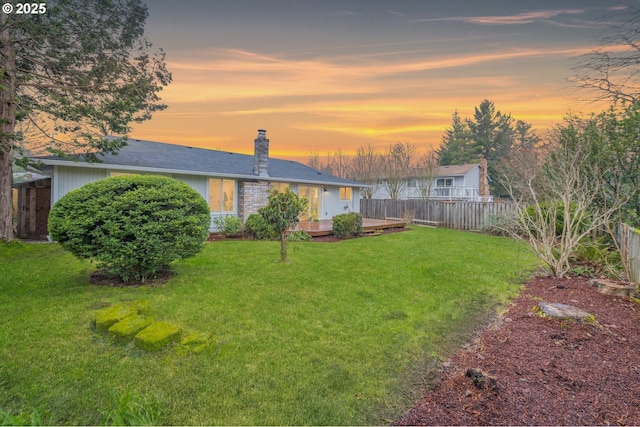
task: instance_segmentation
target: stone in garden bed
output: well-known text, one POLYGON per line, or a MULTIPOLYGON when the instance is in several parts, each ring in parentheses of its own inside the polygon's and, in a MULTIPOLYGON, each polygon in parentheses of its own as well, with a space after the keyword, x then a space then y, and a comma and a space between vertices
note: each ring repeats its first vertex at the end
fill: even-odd
POLYGON ((561 303, 550 303, 541 301, 538 305, 542 313, 550 317, 562 319, 569 319, 590 321, 590 319, 594 319, 593 315, 578 308, 573 306, 561 303))

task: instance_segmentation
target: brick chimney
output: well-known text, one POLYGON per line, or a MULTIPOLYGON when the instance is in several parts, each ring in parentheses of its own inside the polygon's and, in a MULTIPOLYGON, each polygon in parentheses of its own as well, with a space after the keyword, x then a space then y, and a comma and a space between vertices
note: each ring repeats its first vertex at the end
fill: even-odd
POLYGON ((260 129, 259 128, 257 137, 254 141, 254 166, 253 171, 255 175, 263 177, 268 177, 269 175, 268 169, 269 147, 269 139, 266 138, 266 130, 260 129))
POLYGON ((487 161, 485 158, 481 158, 479 162, 480 163, 479 174, 479 194, 484 200, 490 196, 490 190, 488 182, 487 161))

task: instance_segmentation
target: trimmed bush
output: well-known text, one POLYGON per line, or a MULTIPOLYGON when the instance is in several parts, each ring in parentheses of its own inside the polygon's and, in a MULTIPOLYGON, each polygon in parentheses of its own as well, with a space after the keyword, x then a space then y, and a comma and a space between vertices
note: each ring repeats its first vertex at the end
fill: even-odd
POLYGON ((245 233, 248 237, 259 240, 268 240, 277 238, 276 233, 272 228, 266 221, 262 215, 258 214, 250 214, 245 222, 245 233))
POLYGON ((343 238, 349 238, 358 236, 363 233, 362 220, 362 215, 359 213, 349 213, 337 215, 333 218, 332 225, 333 233, 336 237, 343 238))
POLYGON ((227 215, 223 216, 214 217, 213 222, 218 232, 228 237, 232 237, 237 236, 242 232, 242 221, 238 217, 231 215, 227 215))
POLYGON ((172 261, 193 256, 200 251, 209 234, 210 215, 207 203, 196 191, 183 182, 166 177, 148 175, 112 177, 90 183, 65 195, 52 207, 49 217, 49 231, 52 238, 60 243, 63 248, 79 258, 96 260, 99 266, 118 276, 124 281, 137 280, 144 281, 169 266, 172 261))

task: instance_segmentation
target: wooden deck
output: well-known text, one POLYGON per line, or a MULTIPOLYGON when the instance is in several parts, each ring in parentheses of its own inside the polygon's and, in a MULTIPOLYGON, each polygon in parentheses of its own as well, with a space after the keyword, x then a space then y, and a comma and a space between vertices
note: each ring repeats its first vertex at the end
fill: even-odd
MULTIPOLYGON (((312 236, 324 236, 332 234, 332 220, 322 220, 318 221, 301 221, 294 230, 303 230, 312 236)), ((404 227, 407 222, 400 220, 382 220, 366 218, 363 218, 363 229, 365 232, 374 231, 379 229, 396 228, 404 227)))

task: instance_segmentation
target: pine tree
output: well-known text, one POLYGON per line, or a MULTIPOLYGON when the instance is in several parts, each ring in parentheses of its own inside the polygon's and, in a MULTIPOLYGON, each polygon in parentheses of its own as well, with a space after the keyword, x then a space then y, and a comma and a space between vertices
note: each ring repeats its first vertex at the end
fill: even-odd
POLYGON ((452 123, 451 127, 446 129, 440 146, 436 153, 439 165, 444 166, 468 163, 475 160, 471 147, 471 143, 469 129, 466 123, 461 119, 457 110, 455 110, 452 116, 452 123))

